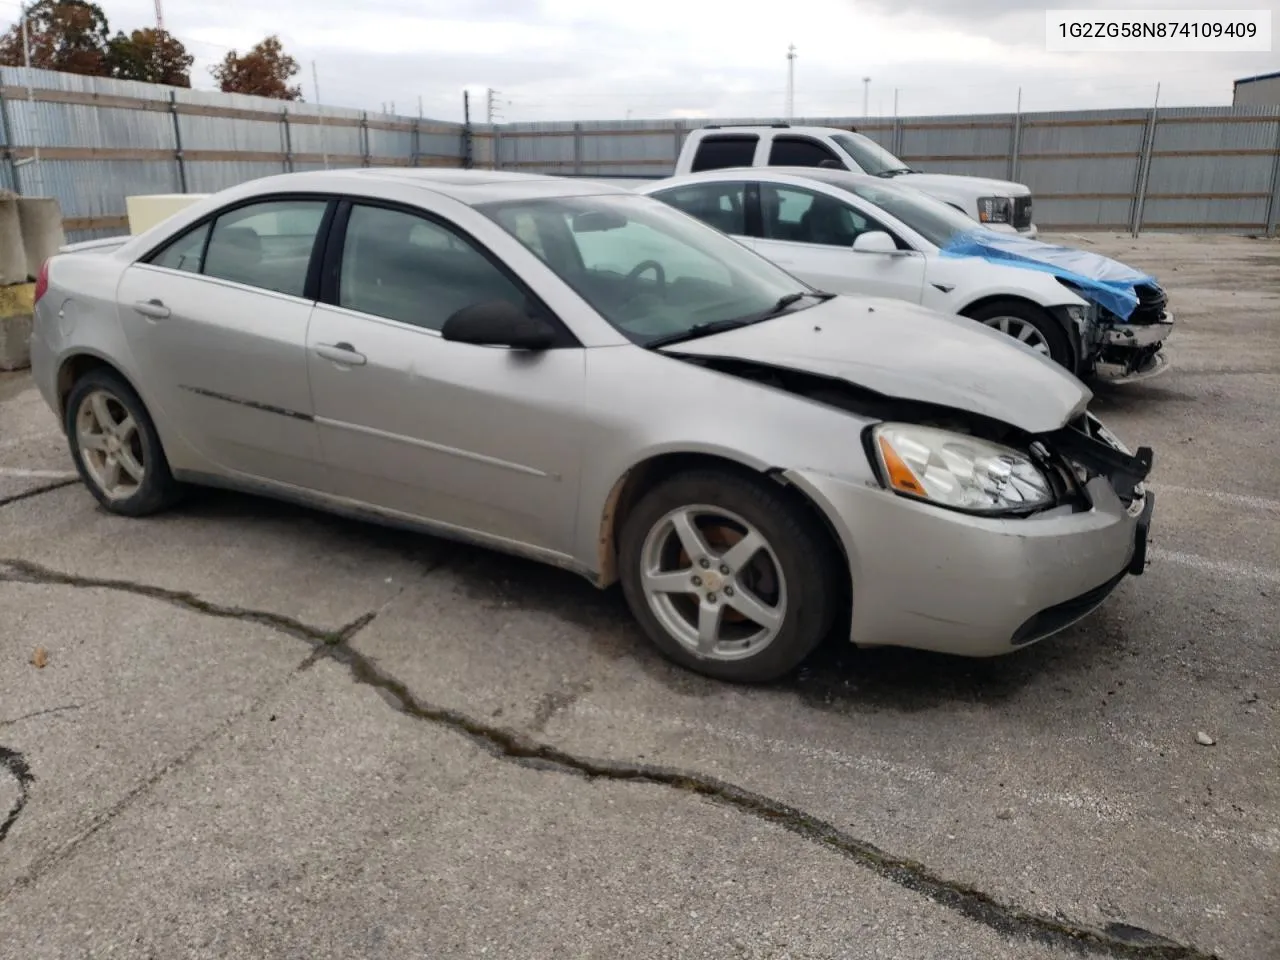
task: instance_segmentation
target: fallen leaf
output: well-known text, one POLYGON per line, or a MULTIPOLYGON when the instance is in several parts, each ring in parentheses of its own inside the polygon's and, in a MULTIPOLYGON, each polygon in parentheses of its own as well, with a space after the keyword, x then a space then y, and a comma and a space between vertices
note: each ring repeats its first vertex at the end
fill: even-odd
POLYGON ((30 663, 37 668, 41 668, 45 667, 48 661, 48 652, 42 647, 36 647, 31 657, 30 663))

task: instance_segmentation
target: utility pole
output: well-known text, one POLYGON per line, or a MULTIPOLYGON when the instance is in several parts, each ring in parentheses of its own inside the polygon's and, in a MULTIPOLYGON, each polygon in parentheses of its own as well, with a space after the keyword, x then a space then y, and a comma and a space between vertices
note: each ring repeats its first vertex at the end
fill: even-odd
POLYGON ((785 114, 788 121, 792 120, 794 113, 794 63, 797 55, 795 46, 792 42, 788 47, 787 57, 788 65, 788 70, 785 109, 785 114))
POLYGON ((486 95, 486 123, 491 124, 497 119, 502 119, 498 114, 498 104, 497 97, 498 91, 491 88, 487 88, 486 95))
POLYGON ((862 80, 864 88, 862 117, 865 118, 869 116, 869 86, 871 81, 871 77, 863 77, 862 80))
MULTIPOLYGON (((317 116, 324 168, 329 170, 329 163, 327 151, 327 145, 325 136, 324 117, 322 112, 318 112, 317 116)), ((318 74, 315 60, 311 60, 311 64, 313 80, 313 86, 315 94, 315 102, 318 109, 321 105, 320 92, 318 82, 318 74)))
POLYGON ((163 14, 163 9, 162 0, 155 0, 154 4, 156 17, 156 26, 158 31, 163 32, 165 31, 163 14))
MULTIPOLYGON (((44 196, 43 174, 41 165, 39 143, 41 135, 38 125, 39 113, 36 109, 31 71, 30 44, 28 21, 28 9, 25 4, 20 7, 20 16, 28 106, 32 123, 31 131, 32 147, 32 156, 28 162, 34 163, 33 170, 37 189, 36 196, 44 196)), ((15 167, 23 165, 24 161, 19 161, 15 167)))

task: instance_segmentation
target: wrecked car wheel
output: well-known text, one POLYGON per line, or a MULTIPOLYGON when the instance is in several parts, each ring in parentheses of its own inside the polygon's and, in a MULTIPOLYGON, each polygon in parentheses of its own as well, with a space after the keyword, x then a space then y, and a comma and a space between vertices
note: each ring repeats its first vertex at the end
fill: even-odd
POLYGON ((152 420, 140 398, 119 375, 104 369, 94 369, 76 382, 66 400, 65 425, 71 453, 82 480, 102 506, 112 513, 135 517, 156 513, 178 499, 179 487, 172 476, 152 420))
POLYGON ((676 475, 649 491, 626 517, 620 541, 620 574, 629 607, 657 647, 674 662, 719 680, 762 683, 783 676, 797 666, 824 638, 834 619, 843 562, 818 520, 800 502, 768 482, 717 470, 700 470, 676 475))
POLYGON ((964 315, 1011 337, 1074 372, 1075 360, 1070 343, 1060 324, 1048 313, 1032 304, 1014 300, 1001 300, 987 303, 973 309, 964 311, 964 315))

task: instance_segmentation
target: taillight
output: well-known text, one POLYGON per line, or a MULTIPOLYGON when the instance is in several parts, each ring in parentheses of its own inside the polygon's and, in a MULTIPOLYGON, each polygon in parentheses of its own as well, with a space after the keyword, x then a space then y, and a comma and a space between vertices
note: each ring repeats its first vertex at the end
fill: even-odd
POLYGON ((41 266, 36 280, 33 297, 33 304, 38 303, 42 296, 47 292, 48 286, 48 269, 49 263, 46 259, 41 266))

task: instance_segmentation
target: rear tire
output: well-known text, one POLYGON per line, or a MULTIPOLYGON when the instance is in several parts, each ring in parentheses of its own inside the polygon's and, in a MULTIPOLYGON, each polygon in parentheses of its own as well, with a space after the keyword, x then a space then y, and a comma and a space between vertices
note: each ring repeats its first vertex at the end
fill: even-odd
POLYGON ((1053 360, 1061 366, 1074 373, 1076 368, 1075 355, 1067 335, 1058 321, 1044 310, 1030 303, 1017 300, 996 300, 964 312, 965 316, 1017 339, 1053 360))
POLYGON ((66 401, 65 426, 72 457, 82 480, 101 505, 111 513, 132 517, 141 517, 163 510, 180 498, 181 488, 172 475, 154 425, 145 406, 134 390, 118 373, 98 367, 83 375, 73 386, 66 401))
POLYGON ((719 680, 749 683, 772 681, 790 672, 812 652, 830 630, 842 592, 843 559, 820 521, 805 506, 768 481, 717 469, 701 469, 677 474, 648 491, 626 516, 620 536, 620 578, 630 609, 655 645, 667 658, 691 670, 719 680))

